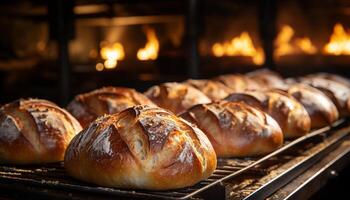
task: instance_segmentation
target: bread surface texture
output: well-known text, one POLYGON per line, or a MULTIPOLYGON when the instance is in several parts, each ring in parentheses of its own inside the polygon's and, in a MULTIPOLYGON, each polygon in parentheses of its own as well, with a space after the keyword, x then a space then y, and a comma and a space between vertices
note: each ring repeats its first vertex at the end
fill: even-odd
POLYGON ((65 110, 53 103, 45 100, 37 99, 22 99, 3 105, 0 109, 0 163, 19 164, 34 164, 56 162, 63 160, 65 151, 72 138, 82 129, 78 121, 65 110))
POLYGON ((203 103, 207 103, 211 102, 210 98, 206 96, 203 92, 189 85, 184 83, 169 82, 165 83, 151 87, 145 92, 146 96, 152 100, 156 104, 160 107, 167 109, 173 112, 173 113, 178 114, 184 111, 190 107, 194 105, 203 103))
POLYGON ((305 84, 292 84, 287 91, 287 92, 300 102, 304 106, 308 113, 310 117, 311 121, 311 128, 318 128, 330 125, 334 122, 339 118, 339 114, 337 109, 335 105, 329 97, 319 90, 313 87, 309 86, 305 84))
POLYGON ((226 100, 234 102, 244 102, 252 106, 259 108, 268 114, 277 121, 283 131, 284 137, 289 139, 299 137, 304 135, 310 131, 311 127, 311 120, 304 106, 291 96, 286 93, 282 91, 276 91, 270 90, 268 91, 250 91, 242 93, 234 93, 228 96, 226 100))
POLYGON ((148 105, 153 106, 154 104, 147 97, 133 89, 129 88, 119 87, 104 87, 99 89, 86 93, 78 95, 71 101, 67 107, 67 109, 72 115, 76 117, 83 127, 88 126, 90 122, 94 121, 96 118, 105 114, 111 114, 119 112, 129 107, 136 105, 148 105))
POLYGON ((168 111, 157 107, 141 106, 134 106, 116 114, 102 116, 92 123, 79 134, 73 140, 69 146, 65 156, 65 167, 69 174, 78 179, 104 186, 120 188, 158 190, 163 190, 181 188, 192 185, 210 176, 216 167, 216 154, 209 140, 201 130, 191 124, 168 111))
POLYGON ((275 120, 262 111, 244 103, 240 103, 221 101, 207 104, 202 104, 194 106, 181 115, 186 120, 197 125, 208 137, 211 142, 212 143, 218 157, 242 157, 263 155, 273 151, 282 145, 283 141, 283 135, 279 126, 275 120))

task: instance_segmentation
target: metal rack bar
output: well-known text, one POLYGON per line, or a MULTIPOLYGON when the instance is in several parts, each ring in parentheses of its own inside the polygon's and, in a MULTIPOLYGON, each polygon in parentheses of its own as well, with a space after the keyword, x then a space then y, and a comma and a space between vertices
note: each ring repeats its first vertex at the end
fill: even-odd
POLYGON ((349 131, 348 130, 345 132, 343 132, 339 134, 336 138, 331 141, 327 142, 323 148, 321 150, 316 153, 305 159, 288 170, 281 174, 275 177, 270 181, 261 187, 257 190, 256 190, 245 198, 243 199, 249 200, 253 200, 259 198, 266 198, 272 194, 276 191, 276 189, 280 188, 292 180, 297 176, 306 170, 314 164, 319 160, 325 156, 330 152, 337 147, 337 145, 344 137, 348 136, 349 131))
POLYGON ((198 78, 199 76, 199 51, 198 47, 199 43, 198 39, 199 31, 199 0, 188 0, 188 12, 186 18, 186 23, 187 39, 186 44, 187 42, 187 50, 188 54, 187 63, 187 69, 188 77, 191 78, 198 78))
POLYGON ((276 69, 276 65, 274 59, 274 41, 276 34, 276 7, 277 1, 275 0, 261 0, 260 3, 260 13, 259 22, 261 41, 262 41, 265 57, 265 67, 275 70, 276 69))
POLYGON ((58 55, 57 62, 59 69, 60 78, 58 82, 59 84, 60 103, 63 105, 67 104, 70 99, 71 89, 71 70, 69 60, 69 52, 68 47, 69 39, 73 36, 74 28, 73 17, 73 13, 74 1, 66 0, 55 0, 48 3, 49 18, 50 24, 50 31, 51 37, 57 41, 58 55))

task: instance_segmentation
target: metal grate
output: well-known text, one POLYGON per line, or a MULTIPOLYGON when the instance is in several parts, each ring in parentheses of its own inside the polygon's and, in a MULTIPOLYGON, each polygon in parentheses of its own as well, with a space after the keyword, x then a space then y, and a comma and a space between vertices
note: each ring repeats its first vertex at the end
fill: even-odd
POLYGON ((257 158, 233 159, 218 159, 218 166, 213 175, 193 186, 182 189, 166 191, 125 190, 103 187, 99 187, 95 185, 75 180, 69 177, 65 172, 62 163, 50 164, 42 166, 0 166, 0 183, 14 186, 25 185, 25 187, 46 188, 46 195, 55 194, 50 192, 51 189, 60 191, 70 192, 70 194, 83 193, 96 194, 94 195, 142 198, 173 199, 186 199, 211 195, 215 195, 216 197, 225 195, 225 191, 211 191, 222 187, 224 182, 240 176, 244 174, 267 174, 268 170, 277 164, 283 162, 293 159, 293 154, 297 154, 296 147, 302 145, 307 149, 313 144, 321 143, 325 137, 348 124, 346 120, 340 120, 332 126, 321 128, 295 140, 286 142, 284 146, 277 150, 263 157, 257 158))

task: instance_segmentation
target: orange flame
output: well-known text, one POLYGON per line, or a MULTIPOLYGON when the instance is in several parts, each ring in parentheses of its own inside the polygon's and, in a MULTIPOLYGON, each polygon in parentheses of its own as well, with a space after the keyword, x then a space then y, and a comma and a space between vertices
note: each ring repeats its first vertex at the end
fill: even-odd
POLYGON ((333 32, 328 43, 324 46, 324 52, 328 54, 339 55, 350 55, 350 33, 346 31, 342 24, 338 23, 334 26, 333 32))
POLYGON ((293 39, 294 33, 295 33, 294 29, 290 26, 288 25, 284 25, 281 30, 278 34, 275 43, 276 48, 274 53, 276 57, 280 57, 281 56, 300 52, 298 53, 314 54, 317 52, 317 48, 313 45, 310 39, 311 38, 306 37, 293 39))
POLYGON ((252 57, 252 59, 253 63, 257 65, 261 65, 264 63, 265 57, 262 48, 255 48, 255 47, 252 40, 250 36, 247 32, 242 32, 239 36, 235 37, 229 42, 224 42, 223 44, 219 43, 215 43, 212 47, 212 51, 214 55, 214 56, 218 57, 227 56, 245 56, 252 57))
POLYGON ((155 30, 150 28, 146 28, 145 30, 146 32, 147 42, 144 48, 139 49, 137 53, 137 58, 140 60, 156 60, 158 56, 159 48, 159 42, 157 38, 155 30))
POLYGON ((101 49, 100 53, 101 57, 105 60, 103 66, 99 64, 95 66, 97 71, 102 71, 103 69, 103 67, 107 69, 111 69, 116 68, 118 61, 119 60, 123 60, 125 56, 124 48, 122 44, 117 42, 110 45, 104 45, 101 49))
POLYGON ((275 55, 278 57, 284 55, 290 54, 293 52, 293 48, 290 42, 294 34, 294 30, 290 26, 286 25, 284 25, 281 30, 278 34, 276 39, 275 42, 276 47, 275 51, 275 55))
POLYGON ((317 52, 317 48, 313 45, 310 39, 310 38, 305 37, 303 38, 297 38, 295 41, 296 46, 302 51, 305 53, 310 54, 315 54, 317 52))

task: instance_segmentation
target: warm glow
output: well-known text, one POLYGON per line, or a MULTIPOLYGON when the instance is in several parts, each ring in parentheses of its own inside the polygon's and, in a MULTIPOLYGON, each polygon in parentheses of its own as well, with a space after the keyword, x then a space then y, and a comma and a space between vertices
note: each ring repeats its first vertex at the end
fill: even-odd
POLYGON ((288 25, 284 25, 281 30, 278 34, 276 39, 275 42, 276 47, 275 51, 275 55, 278 57, 283 55, 290 54, 293 52, 293 48, 290 42, 294 34, 294 30, 289 26, 288 25))
POLYGON ((101 63, 97 63, 95 67, 97 71, 103 71, 104 67, 105 66, 101 63))
POLYGON ((104 63, 104 67, 107 69, 112 69, 116 67, 117 65, 117 60, 108 59, 108 61, 107 59, 104 63))
MULTIPOLYGON (((118 62, 116 61, 121 60, 123 60, 125 56, 124 48, 122 44, 120 43, 114 43, 111 45, 104 45, 101 49, 100 53, 101 57, 105 60, 104 64, 104 68, 109 69, 117 68, 116 67, 118 62)), ((103 67, 100 66, 98 69, 96 64, 96 70, 101 71, 103 70, 103 67)), ((99 64, 101 64, 100 62, 99 64)))
POLYGON ((300 50, 308 54, 315 54, 317 52, 317 48, 313 45, 310 39, 306 37, 302 38, 299 38, 295 40, 295 43, 298 48, 300 48, 300 50))
POLYGON ((124 49, 121 43, 114 43, 113 45, 102 47, 101 52, 101 57, 106 60, 123 60, 125 55, 124 50, 124 49))
POLYGON ((220 57, 224 56, 225 52, 225 49, 223 45, 219 43, 215 43, 212 48, 213 53, 216 57, 220 57))
POLYGON ((219 43, 215 43, 212 47, 212 51, 214 55, 214 56, 218 57, 227 56, 247 56, 252 57, 254 64, 258 65, 262 65, 264 62, 264 53, 262 49, 260 48, 255 48, 255 47, 252 40, 250 36, 247 32, 242 32, 241 35, 234 38, 229 42, 224 42, 223 44, 219 43))
POLYGON ((147 42, 144 48, 139 49, 137 53, 137 58, 140 60, 156 60, 158 56, 159 46, 159 42, 157 38, 155 30, 150 28, 146 28, 145 30, 146 32, 147 42))
POLYGON ((311 38, 306 37, 300 38, 295 38, 293 41, 293 37, 295 32, 292 27, 288 25, 284 25, 281 30, 278 34, 275 43, 276 48, 274 53, 276 57, 284 56, 285 55, 299 53, 314 54, 317 52, 317 48, 313 45, 310 39, 311 38))
POLYGON ((325 45, 324 49, 325 53, 329 54, 338 55, 350 55, 350 33, 346 31, 342 24, 338 23, 334 26, 333 32, 330 38, 330 41, 325 45))

